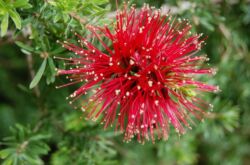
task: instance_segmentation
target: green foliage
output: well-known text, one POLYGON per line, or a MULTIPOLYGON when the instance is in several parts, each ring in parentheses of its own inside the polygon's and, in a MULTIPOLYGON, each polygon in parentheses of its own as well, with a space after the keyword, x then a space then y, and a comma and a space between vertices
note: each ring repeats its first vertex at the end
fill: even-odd
POLYGON ((22 9, 27 9, 33 7, 29 4, 28 0, 17 0, 13 2, 8 0, 4 1, 5 0, 0 0, 0 20, 2 20, 1 22, 1 36, 4 36, 6 33, 9 25, 9 17, 11 18, 15 25, 17 29, 21 29, 21 18, 18 12, 17 13, 17 9, 21 8, 22 9), (2 19, 1 18, 2 16, 2 19))
POLYGON ((39 69, 34 78, 31 82, 29 87, 32 88, 33 88, 37 85, 41 78, 45 70, 47 62, 47 58, 45 58, 42 63, 39 69))
POLYGON ((0 156, 3 160, 4 158, 3 165, 9 165, 32 164, 36 165, 34 164, 40 165, 38 164, 43 164, 41 159, 40 156, 43 155, 48 154, 49 148, 49 147, 44 141, 44 140, 49 138, 50 137, 46 134, 40 134, 42 133, 37 134, 29 128, 26 128, 18 124, 15 126, 17 127, 11 128, 12 136, 3 139, 2 145, 6 145, 8 147, 7 148, 0 151, 0 156))
POLYGON ((160 143, 158 148, 159 148, 158 152, 158 156, 166 162, 168 162, 171 164, 181 164, 179 165, 186 164, 194 164, 196 161, 197 163, 198 155, 196 152, 197 145, 195 141, 195 137, 189 134, 191 134, 192 133, 188 134, 184 137, 180 139, 181 138, 176 137, 172 137, 172 138, 168 140, 171 142, 167 143, 160 143), (165 154, 168 153, 170 154, 165 154))
POLYGON ((75 144, 71 140, 73 139, 68 139, 66 144, 64 140, 63 142, 59 144, 59 150, 52 155, 52 157, 51 164, 58 165, 65 164, 69 164, 73 161, 76 164, 84 164, 88 165, 95 164, 101 164, 105 165, 118 164, 118 162, 113 158, 116 156, 116 152, 114 149, 114 144, 109 140, 104 138, 96 137, 96 139, 93 139, 87 143, 83 142, 84 138, 81 139, 82 143, 81 142, 79 147, 79 143, 75 144))
MULTIPOLYGON (((158 141, 154 144, 148 143, 142 145, 134 141, 127 143, 122 142, 122 136, 114 132, 114 128, 103 130, 101 125, 85 120, 82 113, 69 106, 65 99, 73 91, 71 87, 57 90, 53 87, 67 83, 63 78, 56 78, 56 68, 65 68, 64 62, 52 58, 56 56, 67 57, 72 54, 65 50, 57 41, 62 42, 68 40, 75 42, 74 32, 84 35, 96 46, 100 48, 100 43, 92 38, 85 26, 88 24, 112 26, 110 9, 115 9, 115 1, 101 0, 49 0, 45 1, 37 0, 0 0, 0 26, 1 30, 0 47, 0 135, 3 139, 0 146, 0 164, 50 164, 54 165, 75 164, 108 164, 143 164, 147 165, 164 164, 211 164, 234 165, 249 164, 250 150, 249 137, 250 139, 250 108, 250 56, 249 52, 250 44, 250 3, 243 1, 221 1, 197 0, 187 1, 159 0, 131 1, 139 6, 146 2, 152 5, 170 7, 172 12, 179 17, 188 18, 193 26, 192 31, 202 33, 208 37, 202 53, 207 54, 210 59, 210 64, 219 70, 216 76, 207 78, 201 77, 211 84, 218 84, 223 91, 216 95, 206 95, 206 100, 215 106, 208 114, 207 118, 202 122, 195 120, 191 130, 187 130, 188 133, 180 137, 171 132, 168 142, 158 141), (7 128, 11 126, 11 131, 7 128)), ((183 91, 189 98, 197 94, 190 88, 183 87, 183 91)))

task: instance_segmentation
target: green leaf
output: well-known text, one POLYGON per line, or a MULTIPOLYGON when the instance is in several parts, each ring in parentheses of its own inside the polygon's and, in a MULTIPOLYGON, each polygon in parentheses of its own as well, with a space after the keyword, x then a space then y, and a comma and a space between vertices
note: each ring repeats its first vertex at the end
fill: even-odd
POLYGON ((2 0, 0 0, 0 7, 5 9, 6 3, 2 0))
POLYGON ((4 149, 0 151, 0 158, 3 159, 4 159, 14 152, 15 152, 15 149, 9 148, 8 149, 4 149))
POLYGON ((55 67, 53 59, 49 57, 48 59, 49 65, 52 75, 55 75, 56 73, 56 67, 55 67))
POLYGON ((51 136, 48 134, 39 134, 37 135, 36 135, 30 138, 29 141, 38 141, 43 139, 47 139, 51 136))
POLYGON ((61 53, 66 50, 64 49, 66 48, 60 47, 59 47, 55 49, 48 54, 55 55, 56 55, 61 53))
POLYGON ((31 52, 35 50, 30 46, 23 43, 19 41, 14 42, 20 47, 23 49, 31 52))
POLYGON ((13 157, 8 157, 3 163, 2 165, 12 165, 13 163, 13 157))
POLYGON ((22 52, 27 55, 31 55, 32 54, 28 51, 27 50, 21 49, 21 53, 22 52))
POLYGON ((7 14, 9 13, 5 14, 2 20, 1 25, 1 35, 2 37, 6 34, 8 27, 9 14, 7 14))
POLYGON ((214 26, 207 20, 203 18, 204 19, 200 19, 200 23, 206 28, 211 31, 214 31, 214 26))
POLYGON ((20 16, 17 12, 13 10, 9 10, 9 13, 11 18, 15 24, 15 25, 17 29, 21 29, 21 20, 20 16))
POLYGON ((47 58, 45 58, 39 69, 34 78, 30 84, 29 88, 31 89, 35 87, 39 82, 45 70, 47 62, 47 58))
POLYGON ((58 13, 54 16, 53 21, 55 23, 57 23, 61 18, 61 14, 58 13))
POLYGON ((27 9, 32 7, 33 6, 29 4, 28 1, 29 0, 18 0, 14 2, 13 1, 13 6, 16 8, 22 8, 27 9))

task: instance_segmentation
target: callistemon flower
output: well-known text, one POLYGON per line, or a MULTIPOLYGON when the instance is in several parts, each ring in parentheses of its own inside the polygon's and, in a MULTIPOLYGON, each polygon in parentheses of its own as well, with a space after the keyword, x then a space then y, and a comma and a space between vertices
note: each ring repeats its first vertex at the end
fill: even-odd
POLYGON ((155 137, 167 139, 171 126, 180 134, 183 134, 187 128, 191 128, 189 123, 193 123, 194 118, 202 119, 209 106, 201 97, 203 92, 214 92, 218 91, 218 87, 206 84, 202 82, 195 80, 196 75, 214 74, 215 70, 208 68, 201 68, 203 62, 207 60, 206 56, 196 55, 203 45, 204 39, 201 34, 190 34, 191 26, 186 19, 176 21, 170 14, 162 15, 160 10, 155 10, 147 5, 138 10, 133 7, 129 9, 125 6, 121 11, 117 11, 115 23, 113 29, 106 26, 102 27, 86 26, 98 40, 103 47, 102 49, 97 48, 81 35, 77 34, 79 44, 77 45, 64 41, 63 46, 77 55, 66 59, 71 68, 67 70, 58 70, 58 74, 68 74, 68 78, 73 82, 62 86, 70 85, 81 82, 81 86, 70 95, 71 103, 83 95, 88 95, 82 101, 81 109, 89 114, 85 117, 95 120, 100 117, 101 123, 106 127, 114 125, 117 131, 125 132, 124 141, 130 141, 135 135, 140 143, 150 139, 154 142, 155 137))

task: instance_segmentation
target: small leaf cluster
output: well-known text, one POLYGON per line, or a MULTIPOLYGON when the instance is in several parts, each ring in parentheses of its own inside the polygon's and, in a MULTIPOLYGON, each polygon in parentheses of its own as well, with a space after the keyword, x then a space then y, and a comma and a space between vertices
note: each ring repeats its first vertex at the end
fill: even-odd
POLYGON ((8 1, 0 0, 0 11, 1 29, 1 36, 4 37, 8 29, 9 23, 9 19, 10 19, 14 22, 15 26, 17 29, 21 29, 21 18, 18 12, 17 13, 17 9, 21 9, 22 10, 27 9, 32 7, 31 4, 29 4, 28 0, 19 0, 12 2, 13 1, 8 1))
POLYGON ((49 146, 46 144, 45 140, 49 138, 49 135, 40 133, 38 134, 34 133, 34 130, 29 129, 31 128, 26 128, 21 125, 17 124, 16 125, 16 126, 11 128, 12 136, 4 138, 2 143, 0 144, 6 146, 7 146, 7 148, 0 151, 0 157, 5 160, 1 163, 4 165, 8 165, 31 164, 38 164, 36 165, 42 164, 41 155, 45 155, 48 154, 49 150, 49 146))

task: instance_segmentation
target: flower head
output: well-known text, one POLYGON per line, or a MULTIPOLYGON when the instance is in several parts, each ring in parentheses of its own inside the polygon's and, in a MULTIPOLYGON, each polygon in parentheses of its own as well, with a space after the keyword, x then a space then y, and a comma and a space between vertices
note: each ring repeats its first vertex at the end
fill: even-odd
POLYGON ((104 127, 114 124, 117 130, 125 132, 124 140, 128 141, 136 135, 139 142, 149 138, 154 142, 156 134, 160 138, 167 139, 171 124, 179 134, 183 134, 186 128, 191 128, 189 124, 194 116, 199 119, 203 117, 208 106, 201 96, 202 92, 214 92, 218 91, 218 87, 209 85, 194 79, 195 75, 214 74, 214 70, 209 68, 201 68, 201 64, 208 59, 206 56, 197 56, 196 54, 201 48, 204 41, 201 34, 190 34, 191 26, 186 19, 177 21, 170 15, 161 15, 161 11, 152 9, 146 5, 138 11, 132 6, 130 10, 125 6, 122 10, 117 12, 115 26, 113 30, 107 27, 100 27, 88 26, 88 28, 95 36, 103 46, 104 51, 97 48, 83 37, 77 34, 80 46, 67 42, 62 45, 69 50, 74 52, 76 56, 66 59, 72 67, 68 70, 58 70, 58 74, 68 74, 71 81, 68 85, 79 83, 83 85, 72 93, 70 97, 73 101, 83 95, 88 94, 88 100, 81 105, 83 111, 88 110, 88 118, 96 120, 101 114, 104 127), (107 44, 102 38, 110 39, 111 44, 107 44))

